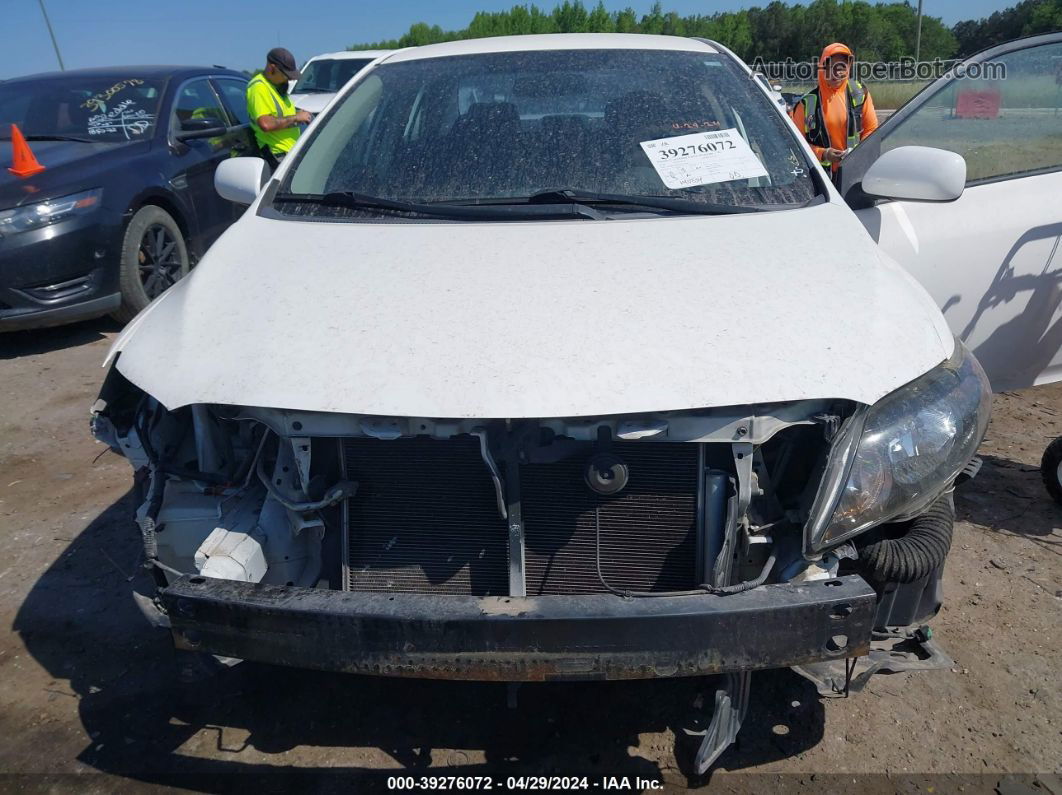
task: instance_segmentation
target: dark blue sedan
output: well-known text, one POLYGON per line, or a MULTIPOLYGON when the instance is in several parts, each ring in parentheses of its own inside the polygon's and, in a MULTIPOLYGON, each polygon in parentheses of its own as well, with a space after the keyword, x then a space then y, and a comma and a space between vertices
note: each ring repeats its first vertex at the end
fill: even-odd
POLYGON ((153 66, 78 70, 29 76, 0 82, 0 331, 48 326, 110 314, 125 322, 184 275, 243 209, 220 198, 213 189, 213 174, 218 162, 252 148, 245 101, 246 75, 227 69, 153 66), (17 126, 43 170, 25 177, 11 172, 14 153, 12 124, 17 126))

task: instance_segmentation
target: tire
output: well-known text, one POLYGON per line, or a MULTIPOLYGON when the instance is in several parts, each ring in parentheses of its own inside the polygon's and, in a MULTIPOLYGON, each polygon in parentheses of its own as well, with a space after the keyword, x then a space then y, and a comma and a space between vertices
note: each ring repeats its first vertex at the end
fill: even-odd
POLYGON ((127 323, 154 299, 188 273, 190 265, 187 247, 179 226, 169 213, 156 205, 146 205, 137 211, 127 225, 122 247, 120 270, 121 307, 111 315, 120 322, 127 323))
POLYGON ((1058 503, 1062 505, 1062 473, 1060 469, 1062 465, 1062 437, 1058 437, 1046 448, 1041 461, 1041 476, 1045 487, 1050 496, 1058 503))

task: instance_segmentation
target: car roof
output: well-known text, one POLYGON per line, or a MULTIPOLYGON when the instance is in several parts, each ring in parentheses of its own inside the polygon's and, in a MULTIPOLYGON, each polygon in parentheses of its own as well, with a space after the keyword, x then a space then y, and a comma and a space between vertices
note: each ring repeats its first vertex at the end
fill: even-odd
POLYGON ((396 51, 387 59, 387 63, 460 55, 531 51, 597 49, 620 49, 698 52, 717 55, 720 51, 705 41, 676 36, 639 34, 569 34, 521 35, 463 40, 410 48, 396 51))
POLYGON ((91 77, 120 80, 131 78, 164 79, 169 77, 182 78, 205 74, 233 76, 247 78, 245 74, 225 67, 209 66, 162 65, 132 65, 134 66, 102 67, 45 72, 11 78, 4 83, 14 83, 24 81, 61 80, 80 77, 91 77))
POLYGON ((319 60, 328 59, 373 59, 396 52, 396 50, 388 49, 380 50, 347 50, 335 52, 318 54, 310 58, 307 63, 319 60))

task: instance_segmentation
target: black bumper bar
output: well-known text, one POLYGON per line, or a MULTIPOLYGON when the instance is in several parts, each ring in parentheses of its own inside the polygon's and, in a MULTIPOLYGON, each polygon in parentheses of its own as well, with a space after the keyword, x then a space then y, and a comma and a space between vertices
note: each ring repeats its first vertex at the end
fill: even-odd
POLYGON ((627 599, 611 595, 559 596, 519 598, 370 593, 260 585, 185 575, 162 592, 162 602, 170 617, 175 643, 179 648, 296 667, 423 678, 519 681, 643 678, 696 675, 780 667, 860 655, 868 651, 876 594, 858 575, 811 583, 770 585, 728 596, 705 595, 627 599))

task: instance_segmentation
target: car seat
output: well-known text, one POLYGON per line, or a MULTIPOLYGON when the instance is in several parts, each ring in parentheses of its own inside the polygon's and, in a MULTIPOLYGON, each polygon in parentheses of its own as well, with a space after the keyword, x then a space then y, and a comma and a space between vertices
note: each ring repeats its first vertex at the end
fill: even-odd
POLYGON ((631 91, 605 105, 604 116, 607 143, 605 148, 610 157, 609 166, 615 181, 614 191, 623 192, 631 190, 639 192, 667 192, 640 146, 640 142, 666 137, 676 134, 672 126, 673 115, 661 95, 646 91, 631 91))
POLYGON ((514 184, 514 170, 521 159, 521 127, 519 114, 514 104, 502 102, 478 102, 470 105, 467 111, 456 119, 443 144, 445 150, 437 160, 436 165, 442 167, 448 163, 462 163, 460 167, 450 169, 453 175, 448 181, 453 196, 486 196, 497 195, 502 186, 514 184))

